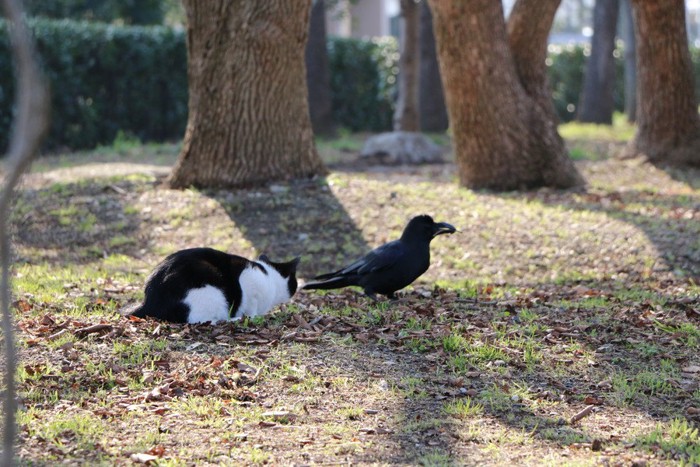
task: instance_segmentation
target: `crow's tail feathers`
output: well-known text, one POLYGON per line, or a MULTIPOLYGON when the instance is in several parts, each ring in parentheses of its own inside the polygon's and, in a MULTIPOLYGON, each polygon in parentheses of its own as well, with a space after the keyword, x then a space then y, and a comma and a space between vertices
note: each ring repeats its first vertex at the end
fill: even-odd
POLYGON ((314 277, 313 279, 317 281, 323 281, 334 278, 339 278, 343 270, 339 270, 334 272, 322 274, 314 277))
POLYGON ((322 277, 320 276, 316 279, 326 279, 317 282, 313 282, 305 284, 302 288, 305 289, 321 289, 325 290, 330 289, 335 289, 353 285, 356 285, 356 281, 351 278, 342 276, 338 277, 334 277, 330 275, 323 275, 326 276, 331 276, 329 277, 322 277))

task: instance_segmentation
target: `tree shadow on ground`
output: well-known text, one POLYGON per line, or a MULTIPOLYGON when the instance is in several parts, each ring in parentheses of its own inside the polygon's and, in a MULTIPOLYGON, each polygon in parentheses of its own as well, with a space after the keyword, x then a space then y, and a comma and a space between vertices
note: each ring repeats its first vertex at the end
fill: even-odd
POLYGON ((660 293, 656 301, 649 299, 623 300, 609 292, 578 287, 564 287, 560 296, 551 295, 542 303, 543 296, 522 296, 519 302, 506 302, 467 306, 459 299, 446 304, 437 300, 413 303, 404 315, 394 313, 370 332, 393 359, 410 362, 402 375, 393 374, 391 383, 406 391, 403 426, 413 429, 396 436, 408 452, 426 452, 432 446, 448 453, 451 461, 478 460, 473 457, 480 445, 518 443, 527 451, 533 440, 551 443, 563 449, 574 446, 595 451, 605 448, 624 451, 622 443, 631 444, 658 421, 685 417, 687 407, 692 404, 700 382, 697 375, 683 373, 682 368, 698 363, 696 355, 700 334, 686 325, 692 322, 677 297, 665 297, 660 293), (450 336, 457 336, 451 348, 441 342, 439 326, 451 321, 450 336), (594 406, 593 414, 579 422, 570 420, 589 404, 594 406), (428 321, 420 328, 433 329, 432 333, 405 331, 408 324, 416 328, 416 319, 428 321), (473 410, 451 409, 456 418, 446 417, 451 405, 460 401, 471 405, 473 410), (478 426, 485 422, 510 427, 510 432, 478 426), (609 299, 603 306, 591 307, 591 297, 609 299), (664 312, 650 315, 660 301, 666 303, 664 312), (445 307, 440 316, 430 317, 430 310, 435 311, 445 307), (629 429, 641 419, 647 420, 634 430, 629 429), (564 300, 573 302, 562 308, 564 300))
POLYGON ((141 218, 131 204, 140 191, 146 188, 143 181, 149 177, 136 176, 115 178, 91 178, 68 182, 56 182, 37 188, 20 188, 17 192, 12 215, 13 240, 20 249, 20 261, 56 263, 86 263, 101 259, 113 254, 122 254, 137 257, 143 249, 143 240, 135 235, 141 223, 141 218), (32 258, 23 258, 21 251, 26 251, 32 258))
POLYGON ((686 184, 693 189, 696 190, 700 189, 700 168, 690 167, 685 168, 668 166, 663 164, 655 164, 655 167, 666 172, 669 176, 675 180, 686 184))
MULTIPOLYGON (((255 330, 232 322, 225 333, 203 324, 201 335, 183 337, 188 326, 176 325, 168 349, 186 356, 201 353, 196 369, 205 368, 207 377, 182 378, 180 390, 223 380, 212 356, 229 357, 246 346, 260 346, 260 351, 247 354, 267 368, 261 380, 255 382, 257 403, 274 408, 308 398, 308 413, 298 423, 311 425, 295 449, 309 449, 308 439, 335 440, 329 433, 314 433, 316 416, 332 423, 344 414, 337 409, 371 408, 378 414, 350 412, 352 432, 339 434, 344 444, 366 443, 388 449, 375 456, 369 450, 339 458, 349 461, 441 464, 491 462, 489 446, 501 443, 513 449, 506 438, 521 433, 525 450, 529 439, 541 440, 563 450, 573 443, 588 443, 608 430, 588 424, 598 413, 576 425, 566 421, 593 399, 604 414, 626 407, 627 415, 615 423, 629 423, 637 414, 654 421, 681 415, 689 397, 679 367, 697 360, 697 335, 682 327, 685 310, 678 302, 658 309, 662 298, 634 297, 624 300, 603 288, 611 284, 579 282, 567 284, 538 284, 512 301, 481 296, 477 302, 435 291, 426 299, 424 290, 408 295, 409 302, 392 307, 370 305, 354 291, 321 295, 301 293, 290 306, 291 313, 267 316, 255 330), (486 422, 513 428, 513 432, 469 432, 469 417, 447 418, 444 411, 448 404, 468 398, 483 406, 486 422), (327 403, 342 394, 341 385, 357 385, 357 398, 341 401, 341 408, 327 403), (392 402, 378 408, 367 398, 390 392, 392 402), (450 352, 442 339, 455 333, 465 341, 450 352), (289 366, 309 366, 308 373, 283 372, 289 366), (352 313, 336 321, 323 318, 327 313, 352 313), (386 446, 384 439, 402 447, 401 452, 386 446), (203 339, 209 346, 187 349, 203 339), (274 360, 270 353, 290 351, 274 360), (591 304, 595 299, 606 299, 600 305, 591 304), (331 380, 313 379, 327 374, 331 380)), ((301 274, 307 276, 336 268, 370 249, 348 211, 321 181, 302 184, 274 185, 263 189, 203 193, 217 203, 254 248, 278 261, 302 254, 301 274)), ((104 182, 84 188, 80 183, 25 194, 18 208, 18 237, 23 246, 73 252, 94 242, 108 246, 114 232, 124 235, 138 226, 139 218, 119 197, 119 190, 134 190, 130 184, 104 182), (24 221, 40 197, 55 197, 35 219, 24 221), (83 222, 86 227, 104 224, 109 236, 81 235, 83 222), (65 205, 62 188, 78 194, 76 205, 65 205), (55 236, 41 230, 57 228, 55 236)), ((639 227, 659 249, 672 271, 697 274, 697 198, 637 191, 600 196, 593 193, 545 192, 532 194, 546 204, 601 213, 639 227), (655 212, 672 213, 658 220, 655 212), (630 206, 642 197, 644 206, 630 206)), ((253 421, 246 446, 273 444, 290 451, 290 440, 272 436, 253 421)), ((607 435, 612 440, 631 441, 613 424, 607 435)), ((137 254, 137 243, 114 247, 125 254, 137 254)), ((152 340, 160 324, 149 322, 146 337, 152 340)), ((192 203, 203 203, 201 193, 193 193, 192 203)))
POLYGON ((371 249, 360 230, 345 208, 332 193, 324 179, 275 185, 257 189, 246 190, 205 192, 206 195, 216 200, 224 209, 239 231, 259 254, 266 254, 274 261, 285 261, 300 255, 301 261, 297 274, 302 277, 310 277, 339 268, 364 254, 371 249))
MULTIPOLYGON (((593 307, 585 303, 591 296, 569 289, 540 303, 525 295, 519 303, 464 300, 452 292, 435 292, 428 299, 419 292, 410 293, 407 301, 394 307, 369 307, 372 317, 358 312, 357 299, 350 290, 321 297, 303 293, 294 309, 224 330, 213 329, 208 325, 175 327, 179 335, 207 345, 197 350, 205 361, 213 361, 211 355, 227 358, 232 354, 222 341, 249 348, 248 355, 254 355, 253 367, 266 366, 265 377, 255 383, 256 404, 275 409, 297 405, 295 434, 271 439, 254 418, 248 424, 246 445, 261 445, 285 457, 284 463, 299 459, 292 453, 281 454, 298 440, 308 440, 299 448, 309 462, 327 461, 328 450, 335 450, 338 462, 429 464, 531 463, 546 453, 552 462, 564 462, 567 449, 582 449, 595 458, 597 450, 621 451, 635 457, 652 456, 641 445, 631 449, 640 432, 629 431, 630 426, 649 430, 656 422, 682 416, 693 389, 683 386, 681 367, 693 363, 695 348, 643 316, 651 305, 642 305, 638 311, 612 297, 606 306, 593 307), (592 403, 594 411, 578 423, 570 418, 592 403), (580 298, 580 305, 561 309, 558 300, 580 298), (459 335, 462 343, 448 349, 442 339, 459 335), (471 402, 473 412, 452 411, 455 404, 471 402), (354 312, 343 314, 349 303, 354 312)), ((667 324, 681 318, 675 305, 661 320, 667 324)), ((177 349, 192 345, 187 341, 177 344, 177 349)))

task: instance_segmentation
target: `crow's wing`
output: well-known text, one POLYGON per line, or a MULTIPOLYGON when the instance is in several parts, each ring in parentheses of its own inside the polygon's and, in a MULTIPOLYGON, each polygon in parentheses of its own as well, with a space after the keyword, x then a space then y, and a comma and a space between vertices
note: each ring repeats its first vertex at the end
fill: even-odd
POLYGON ((387 268, 395 264, 397 260, 406 254, 406 245, 398 239, 389 243, 383 245, 373 250, 357 261, 342 269, 335 272, 318 276, 314 279, 327 279, 333 277, 353 275, 362 275, 382 270, 387 268))

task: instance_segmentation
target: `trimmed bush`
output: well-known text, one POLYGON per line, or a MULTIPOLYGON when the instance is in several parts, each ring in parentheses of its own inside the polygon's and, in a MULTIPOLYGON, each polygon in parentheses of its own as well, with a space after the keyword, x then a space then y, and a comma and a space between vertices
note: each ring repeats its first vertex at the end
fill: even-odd
MULTIPOLYGON (((33 19, 28 23, 34 34, 44 70, 51 84, 52 96, 52 113, 51 130, 46 142, 47 149, 66 147, 73 149, 90 148, 100 144, 111 143, 119 131, 136 136, 143 141, 160 141, 182 137, 187 117, 187 92, 186 51, 183 33, 166 27, 123 27, 98 23, 57 20, 33 19)), ((0 148, 4 154, 7 147, 12 115, 14 84, 7 33, 7 23, 3 21, 0 25, 0 148)))
POLYGON ((398 69, 398 44, 393 37, 368 40, 333 38, 328 39, 328 48, 331 73, 331 87, 333 114, 337 124, 353 131, 367 130, 372 131, 381 131, 390 130, 392 126, 398 69))
MULTIPOLYGON (((551 44, 548 48, 548 56, 546 60, 547 70, 552 93, 552 97, 556 112, 562 122, 568 122, 575 118, 580 95, 582 90, 586 59, 590 51, 590 46, 571 45, 559 46, 551 44)), ((622 49, 618 48, 614 53, 616 59, 615 64, 614 107, 615 111, 624 111, 624 64, 622 58, 622 49)))
MULTIPOLYGON (((182 138, 187 118, 187 60, 184 33, 165 27, 120 26, 64 20, 32 19, 29 24, 36 38, 43 65, 52 87, 52 124, 46 147, 49 151, 61 148, 79 149, 112 143, 119 132, 142 141, 162 141, 182 138)), ((383 131, 391 129, 397 85, 399 46, 393 37, 368 40, 329 38, 328 43, 333 111, 337 124, 353 131, 383 131)), ((547 63, 554 104, 560 119, 565 122, 574 118, 582 83, 586 50, 578 45, 549 48, 547 63)), ((4 154, 8 144, 14 94, 14 83, 6 23, 0 20, 0 154, 4 154)), ((615 110, 623 110, 623 60, 617 59, 615 110)), ((697 95, 700 99, 700 50, 693 48, 691 52, 695 74, 697 95)))

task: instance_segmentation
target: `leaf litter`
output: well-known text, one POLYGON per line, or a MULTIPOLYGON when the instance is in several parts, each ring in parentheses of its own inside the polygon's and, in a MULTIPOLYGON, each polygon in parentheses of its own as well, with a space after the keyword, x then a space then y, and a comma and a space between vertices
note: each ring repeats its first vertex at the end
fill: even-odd
POLYGON ((69 277, 48 297, 18 287, 14 304, 21 347, 19 456, 24 464, 115 464, 172 462, 192 465, 291 464, 450 464, 489 465, 583 463, 655 465, 697 461, 692 429, 684 434, 687 446, 649 435, 680 419, 697 428, 700 418, 700 301, 698 294, 700 203, 695 182, 632 162, 611 159, 580 164, 591 185, 586 192, 540 191, 500 195, 462 190, 453 187, 451 166, 368 170, 350 175, 340 172, 323 182, 235 192, 175 192, 156 187, 159 174, 45 181, 48 174, 27 177, 14 218, 18 281, 44 263, 38 277, 69 277), (355 290, 299 294, 268 317, 219 324, 181 325, 118 316, 115 310, 137 300, 147 271, 164 253, 188 246, 211 244, 249 256, 263 252, 282 257, 305 253, 302 274, 306 278, 398 235, 406 218, 420 210, 464 227, 461 234, 434 242, 432 269, 396 302, 373 304, 355 290), (61 211, 75 199, 84 209, 61 211), (614 187, 606 179, 611 171, 619 174, 614 187))

